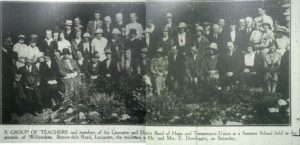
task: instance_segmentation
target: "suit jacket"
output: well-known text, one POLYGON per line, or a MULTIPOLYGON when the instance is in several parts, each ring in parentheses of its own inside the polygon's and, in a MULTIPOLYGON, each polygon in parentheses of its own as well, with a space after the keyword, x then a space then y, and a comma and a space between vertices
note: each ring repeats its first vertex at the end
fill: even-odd
POLYGON ((84 58, 84 59, 89 60, 91 60, 92 53, 92 49, 91 42, 89 42, 89 49, 88 50, 84 50, 84 44, 83 46, 84 42, 82 40, 78 45, 78 49, 82 54, 84 58))
POLYGON ((100 19, 97 23, 95 20, 92 20, 88 22, 87 26, 87 30, 86 31, 90 33, 92 39, 93 38, 95 37, 94 33, 97 29, 102 28, 102 22, 100 19))
POLYGON ((106 25, 103 25, 103 36, 109 40, 111 39, 111 35, 113 27, 112 23, 109 27, 108 29, 106 25))
POLYGON ((200 42, 197 37, 194 39, 194 43, 196 44, 196 48, 198 49, 198 54, 202 56, 203 56, 207 53, 206 52, 207 47, 208 49, 209 43, 208 39, 204 36, 202 36, 202 39, 201 37, 200 42))
POLYGON ((209 41, 209 43, 213 43, 211 42, 217 43, 218 47, 218 50, 222 52, 226 51, 225 50, 225 46, 224 48, 226 39, 225 36, 227 36, 219 33, 218 32, 216 38, 213 33, 210 33, 207 38, 209 41))
POLYGON ((46 55, 47 55, 51 57, 52 58, 54 57, 54 53, 58 48, 57 41, 53 41, 49 44, 51 45, 48 45, 47 41, 43 40, 41 43, 40 51, 45 53, 43 54, 46 55))
POLYGON ((219 71, 221 76, 225 76, 227 72, 232 72, 235 74, 233 75, 238 75, 240 73, 241 67, 241 62, 242 62, 240 54, 238 52, 234 51, 230 57, 228 54, 228 52, 226 52, 221 55, 220 54, 219 60, 219 64, 217 64, 221 67, 219 67, 219 71))
POLYGON ((112 76, 116 75, 117 71, 118 70, 116 61, 113 59, 111 61, 108 67, 107 64, 108 59, 105 59, 105 60, 101 62, 101 63, 100 73, 104 78, 106 74, 110 74, 112 76))
POLYGON ((48 66, 46 62, 41 63, 40 66, 40 70, 41 84, 43 85, 48 84, 46 83, 50 80, 57 80, 58 82, 59 72, 56 64, 52 61, 51 63, 51 67, 48 66))
POLYGON ((125 28, 126 26, 124 22, 121 24, 117 24, 116 22, 113 26, 113 28, 117 28, 122 34, 123 30, 125 31, 125 28))
POLYGON ((78 43, 77 44, 76 39, 72 39, 74 40, 70 41, 71 45, 71 50, 72 52, 71 53, 73 57, 73 58, 77 59, 78 55, 77 57, 77 51, 79 51, 79 44, 84 40, 82 40, 78 43))
POLYGON ((26 65, 20 68, 20 72, 22 75, 21 79, 21 83, 24 88, 28 87, 32 88, 36 87, 39 82, 40 84, 40 78, 39 71, 35 64, 34 63, 31 67, 31 71, 28 70, 26 65))
POLYGON ((68 35, 65 29, 64 33, 65 39, 69 41, 70 42, 75 38, 75 34, 74 30, 71 30, 71 31, 68 35))
POLYGON ((180 45, 179 41, 180 41, 178 37, 178 33, 176 33, 173 37, 174 45, 176 45, 178 50, 179 50, 180 53, 187 53, 189 52, 189 48, 192 42, 192 38, 190 33, 186 32, 185 39, 185 46, 180 46, 179 43, 180 45))
POLYGON ((185 77, 185 57, 181 56, 182 54, 177 53, 176 60, 173 53, 171 53, 168 57, 168 63, 169 61, 168 70, 168 77, 172 77, 171 76, 178 80, 183 80, 185 77))
POLYGON ((98 62, 96 66, 97 67, 94 67, 92 62, 91 61, 88 65, 87 70, 87 75, 88 77, 93 76, 100 76, 101 70, 101 62, 98 62))
POLYGON ((188 78, 200 78, 201 76, 201 74, 203 74, 201 70, 201 64, 203 57, 202 57, 198 54, 197 53, 196 58, 195 60, 193 55, 192 57, 192 55, 187 58, 186 63, 186 74, 188 78))

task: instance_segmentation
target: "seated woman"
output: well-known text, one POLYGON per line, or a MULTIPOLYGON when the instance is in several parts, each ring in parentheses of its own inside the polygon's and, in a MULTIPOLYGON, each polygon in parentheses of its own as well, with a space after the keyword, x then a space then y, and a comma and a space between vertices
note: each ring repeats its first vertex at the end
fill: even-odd
POLYGON ((62 58, 59 60, 58 65, 60 74, 62 77, 62 81, 64 85, 64 89, 65 94, 67 94, 75 90, 76 88, 76 83, 77 85, 79 81, 80 83, 80 79, 78 76, 80 72, 80 70, 77 64, 76 65, 76 61, 72 59, 72 56, 69 49, 68 48, 64 48, 62 51, 62 58))
POLYGON ((270 49, 268 53, 264 56, 264 62, 263 60, 265 74, 264 79, 266 83, 267 89, 267 91, 271 93, 275 93, 276 92, 278 77, 279 70, 281 62, 281 54, 275 51, 278 46, 276 42, 277 41, 274 41, 270 43, 269 48, 270 49))
POLYGON ((95 81, 98 80, 98 79, 100 75, 100 68, 101 64, 100 59, 99 61, 100 55, 96 52, 94 53, 93 53, 91 62, 88 64, 87 71, 87 80, 88 84, 95 84, 95 81))
POLYGON ((261 55, 257 53, 253 50, 253 46, 250 44, 249 46, 248 44, 246 51, 243 55, 242 62, 242 70, 240 78, 242 83, 243 87, 250 86, 248 87, 253 87, 259 85, 260 80, 262 80, 261 75, 261 70, 262 62, 261 55))
POLYGON ((203 71, 203 78, 207 85, 208 84, 210 86, 215 86, 219 85, 219 80, 220 76, 218 70, 218 56, 217 54, 218 48, 216 43, 211 43, 209 47, 206 50, 206 54, 203 58, 201 65, 201 67, 203 71))

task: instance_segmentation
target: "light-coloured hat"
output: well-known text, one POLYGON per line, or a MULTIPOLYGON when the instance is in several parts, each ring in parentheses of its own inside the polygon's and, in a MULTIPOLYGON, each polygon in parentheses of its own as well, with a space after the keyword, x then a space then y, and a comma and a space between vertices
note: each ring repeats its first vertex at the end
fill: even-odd
POLYGON ((19 38, 23 38, 24 40, 25 36, 26 35, 21 34, 17 37, 19 38))
POLYGON ((168 18, 172 18, 172 13, 168 12, 167 14, 166 12, 166 17, 168 18))
POLYGON ((216 50, 218 50, 218 48, 217 43, 211 43, 209 46, 209 48, 216 50))
POLYGON ((106 16, 104 19, 104 21, 107 21, 112 22, 111 17, 110 16, 106 16))
POLYGON ((158 52, 163 52, 163 49, 164 48, 160 47, 155 51, 158 52))
POLYGON ((188 25, 184 22, 180 22, 178 27, 181 28, 186 28, 187 26, 188 25))
POLYGON ((141 53, 147 53, 148 52, 148 48, 146 47, 145 47, 141 49, 141 53))
POLYGON ((86 31, 83 35, 84 39, 86 37, 90 37, 90 34, 87 32, 86 31))
POLYGON ((96 29, 95 33, 94 31, 95 34, 102 33, 103 33, 103 30, 99 28, 100 29, 96 29))
POLYGON ((32 39, 34 39, 38 37, 36 34, 31 34, 30 37, 32 39))
POLYGON ((73 20, 77 21, 80 21, 79 17, 77 17, 73 20))
POLYGON ((286 27, 282 26, 278 27, 276 30, 275 28, 275 32, 279 32, 286 33, 288 32, 288 29, 286 27))
POLYGON ((196 46, 191 46, 190 49, 196 51, 197 51, 197 50, 196 46))
POLYGON ((204 30, 202 26, 198 25, 197 27, 196 25, 196 30, 200 30, 203 31, 204 30))
POLYGON ((70 26, 72 26, 72 20, 66 20, 66 21, 65 25, 70 26))
POLYGON ((114 28, 113 29, 111 34, 116 35, 118 35, 122 33, 118 30, 120 29, 114 28))

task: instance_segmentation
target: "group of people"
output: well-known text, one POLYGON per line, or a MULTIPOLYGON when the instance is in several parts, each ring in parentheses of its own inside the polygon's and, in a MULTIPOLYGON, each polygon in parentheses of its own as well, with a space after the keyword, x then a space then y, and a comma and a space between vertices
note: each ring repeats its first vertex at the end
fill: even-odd
POLYGON ((175 24, 172 13, 168 12, 164 22, 158 30, 150 19, 147 24, 146 33, 146 40, 149 51, 149 58, 151 58, 149 75, 151 80, 146 82, 148 86, 152 86, 154 93, 158 95, 162 94, 166 90, 170 90, 177 93, 183 92, 189 89, 197 96, 201 96, 201 91, 211 91, 206 89, 215 89, 228 91, 235 87, 245 89, 254 89, 261 90, 262 87, 265 92, 274 93, 281 93, 284 97, 288 98, 289 78, 289 59, 290 47, 289 30, 286 26, 279 25, 278 21, 273 21, 272 17, 266 14, 266 9, 262 7, 257 9, 257 15, 253 17, 248 16, 237 21, 233 19, 229 20, 222 18, 218 19, 215 23, 204 21, 191 24, 181 21, 175 24), (162 35, 162 37, 157 37, 157 35, 162 35))
POLYGON ((93 20, 89 21, 85 28, 83 27, 79 17, 75 17, 74 20, 66 20, 63 28, 56 30, 46 29, 44 37, 40 37, 35 34, 30 35, 28 45, 26 43, 26 37, 22 34, 18 35, 18 40, 14 45, 10 37, 6 39, 2 49, 6 57, 5 65, 11 72, 6 76, 13 74, 11 82, 14 92, 14 102, 21 114, 27 112, 34 114, 41 112, 45 108, 57 109, 66 95, 72 96, 73 92, 78 90, 82 84, 92 88, 102 93, 112 93, 117 90, 120 78, 133 87, 143 87, 142 79, 146 72, 146 55, 148 50, 145 42, 143 26, 137 21, 138 17, 136 13, 130 13, 130 23, 125 24, 122 13, 115 14, 115 21, 109 16, 105 17, 103 23, 99 11, 95 11, 93 20))
POLYGON ((6 54, 7 68, 13 70, 5 76, 11 76, 11 85, 14 91, 15 105, 23 111, 34 113, 39 112, 44 108, 56 108, 63 99, 63 95, 76 90, 77 84, 92 84, 99 89, 111 85, 109 92, 115 91, 119 82, 120 78, 127 78, 129 84, 138 87, 144 87, 151 93, 160 96, 166 90, 175 92, 190 89, 195 90, 195 95, 199 95, 197 90, 210 86, 214 88, 229 90, 236 85, 246 88, 255 87, 262 87, 270 93, 275 93, 280 83, 283 88, 288 87, 289 61, 289 52, 290 44, 288 28, 275 24, 264 8, 258 8, 258 16, 242 18, 237 21, 220 18, 215 24, 206 21, 189 24, 183 21, 175 23, 171 12, 167 12, 163 25, 157 25, 151 20, 147 20, 146 27, 137 22, 138 18, 137 13, 130 13, 130 23, 124 24, 123 13, 116 13, 114 22, 110 16, 105 16, 102 22, 100 11, 94 12, 94 19, 90 21, 83 27, 80 18, 76 17, 72 20, 66 20, 65 27, 60 30, 46 30, 45 39, 32 33, 28 46, 25 42, 26 37, 20 33, 17 43, 13 44, 11 38, 7 38, 3 45, 2 51, 6 54))

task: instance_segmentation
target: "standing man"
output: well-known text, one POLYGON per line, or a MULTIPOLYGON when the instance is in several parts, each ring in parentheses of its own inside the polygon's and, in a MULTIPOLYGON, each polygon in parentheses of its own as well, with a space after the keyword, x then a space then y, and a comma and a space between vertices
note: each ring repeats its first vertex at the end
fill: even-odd
POLYGON ((178 26, 178 31, 177 35, 174 36, 174 45, 176 45, 179 51, 179 53, 181 53, 185 55, 188 53, 188 46, 190 45, 191 39, 191 38, 187 31, 187 24, 184 22, 180 22, 178 26))
POLYGON ((108 39, 112 38, 111 37, 111 33, 113 28, 112 23, 111 17, 110 16, 106 16, 104 19, 103 32, 103 36, 108 39))
POLYGON ((203 35, 203 30, 204 30, 202 26, 197 26, 196 29, 196 36, 195 43, 198 53, 200 56, 201 57, 205 55, 205 51, 209 44, 209 43, 208 39, 204 36, 203 35))
POLYGON ((122 36, 125 36, 125 25, 123 19, 123 14, 121 13, 117 13, 115 16, 116 20, 116 24, 115 24, 114 28, 116 28, 121 32, 122 36))
POLYGON ((266 14, 266 9, 262 7, 259 7, 258 10, 258 15, 254 20, 255 22, 259 24, 268 23, 270 26, 272 31, 273 29, 273 19, 269 16, 266 14))
POLYGON ((73 31, 72 28, 72 20, 66 20, 65 27, 65 31, 64 32, 65 38, 66 40, 71 41, 74 37, 75 36, 73 31))
POLYGON ((92 53, 98 52, 100 56, 100 61, 102 61, 106 58, 105 54, 105 50, 104 50, 106 47, 108 43, 108 40, 102 36, 103 34, 103 30, 101 29, 97 29, 95 32, 96 37, 92 40, 91 44, 92 48, 92 53))
POLYGON ((77 15, 74 19, 74 24, 75 22, 73 30, 76 32, 78 31, 82 31, 83 30, 83 26, 81 25, 81 21, 79 17, 77 15))
POLYGON ((135 12, 134 12, 130 14, 130 17, 131 23, 127 24, 126 27, 126 36, 130 35, 129 34, 129 32, 131 29, 135 29, 137 34, 136 38, 137 37, 139 39, 141 39, 143 32, 143 28, 141 24, 137 22, 137 18, 138 18, 135 12))
POLYGON ((91 38, 93 38, 96 36, 94 35, 96 30, 102 28, 102 21, 100 20, 101 16, 99 11, 95 11, 94 14, 94 20, 89 21, 87 25, 87 32, 89 32, 91 36, 91 38))
POLYGON ((83 42, 82 40, 80 44, 79 42, 79 52, 80 50, 85 60, 91 60, 92 53, 92 49, 90 39, 90 34, 87 32, 83 34, 83 42))
POLYGON ((52 32, 49 28, 47 31, 46 29, 46 36, 44 40, 42 41, 40 50, 45 54, 43 55, 51 56, 49 57, 54 58, 54 51, 57 50, 57 42, 53 40, 52 36, 52 32))

